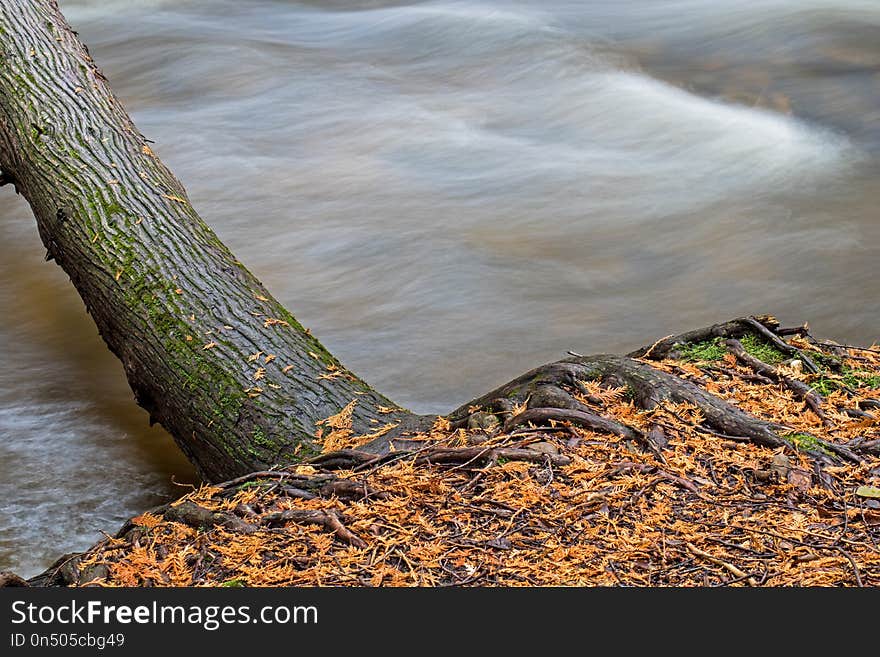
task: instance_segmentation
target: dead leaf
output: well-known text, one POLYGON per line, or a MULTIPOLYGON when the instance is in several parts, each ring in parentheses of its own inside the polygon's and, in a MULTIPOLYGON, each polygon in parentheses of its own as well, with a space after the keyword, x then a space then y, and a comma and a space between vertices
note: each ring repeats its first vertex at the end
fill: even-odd
POLYGON ((793 486, 802 493, 804 493, 808 491, 812 485, 812 478, 809 472, 798 469, 789 469, 787 476, 787 482, 793 486))

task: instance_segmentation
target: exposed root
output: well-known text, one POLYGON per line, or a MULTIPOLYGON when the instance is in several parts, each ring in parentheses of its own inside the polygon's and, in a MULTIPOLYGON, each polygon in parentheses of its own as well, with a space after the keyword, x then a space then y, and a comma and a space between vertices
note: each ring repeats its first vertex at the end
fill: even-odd
MULTIPOLYGON (((880 511, 859 500, 857 489, 880 484, 880 459, 859 467, 838 467, 818 473, 824 484, 810 485, 810 459, 802 452, 793 457, 742 442, 733 449, 718 449, 718 441, 683 425, 669 424, 668 464, 661 465, 652 455, 634 451, 630 439, 573 425, 570 432, 554 430, 499 435, 478 446, 442 447, 426 439, 425 449, 372 466, 351 488, 367 485, 385 494, 344 500, 332 495, 290 499, 284 488, 297 478, 346 480, 346 475, 308 471, 276 472, 231 486, 223 484, 191 492, 184 500, 215 518, 238 514, 258 530, 249 535, 219 524, 207 528, 150 514, 134 519, 134 528, 119 539, 106 539, 86 554, 73 557, 65 582, 76 585, 275 586, 625 585, 630 586, 880 586, 880 511)), ((674 418, 670 411, 686 419, 699 415, 685 404, 640 411, 618 398, 606 411, 629 418, 641 431, 674 418)), ((465 443, 481 429, 448 431, 446 444, 465 443)))
POLYGON ((802 350, 786 342, 756 318, 752 317, 748 317, 740 320, 755 331, 759 335, 780 351, 791 356, 795 356, 802 361, 805 368, 812 373, 817 373, 819 369, 809 356, 802 350))
POLYGON ((325 453, 307 461, 311 465, 328 469, 348 469, 360 466, 366 466, 381 461, 381 458, 361 450, 347 449, 325 453))
MULTIPOLYGON (((834 425, 824 408, 824 398, 803 381, 784 373, 748 352, 739 339, 751 334, 782 355, 797 359, 808 372, 817 373, 820 369, 805 349, 789 343, 777 334, 779 323, 770 316, 748 316, 662 339, 625 357, 612 355, 581 356, 577 355, 536 368, 452 412, 448 417, 452 428, 480 426, 483 417, 502 417, 504 431, 529 423, 545 424, 555 422, 574 424, 631 440, 659 456, 661 450, 644 433, 598 413, 594 407, 603 405, 603 398, 586 384, 597 382, 609 389, 627 390, 637 407, 649 410, 666 403, 691 405, 703 415, 702 429, 720 437, 749 440, 759 445, 797 449, 787 437, 794 430, 783 423, 761 419, 708 391, 706 378, 689 373, 674 363, 663 369, 650 363, 671 356, 691 344, 720 338, 737 359, 752 371, 744 377, 755 383, 777 382, 789 389, 813 411, 826 427, 834 425)), ((853 450, 816 437, 814 444, 824 452, 852 461, 860 459, 853 450)), ((332 455, 318 462, 326 466, 332 463, 346 467, 359 460, 363 463, 370 461, 364 454, 332 455)), ((858 408, 880 408, 880 400, 861 399, 858 408)), ((786 335, 802 336, 807 334, 806 326, 785 330, 786 335)), ((394 448, 398 452, 422 448, 417 443, 394 448)), ((718 371, 735 376, 741 375, 721 366, 718 371)))
POLYGON ((30 586, 27 581, 12 572, 4 571, 0 571, 0 588, 11 587, 26 587, 30 586))
POLYGON ((531 423, 541 426, 551 422, 563 422, 568 421, 592 430, 619 436, 633 441, 644 442, 645 438, 641 432, 618 422, 600 416, 593 413, 572 409, 544 407, 540 408, 531 408, 509 419, 505 424, 504 429, 508 431, 516 426, 531 423))
MULTIPOLYGON (((806 369, 815 374, 819 369, 810 357, 802 350, 784 341, 776 331, 779 330, 779 323, 774 317, 765 315, 743 317, 666 338, 648 347, 644 347, 629 354, 629 357, 661 360, 670 355, 678 347, 702 342, 716 338, 731 339, 738 339, 751 332, 760 336, 781 352, 801 359, 806 369)), ((806 331, 805 327, 784 330, 789 335, 801 335, 806 331)))
POLYGON ((706 426, 727 435, 746 437, 758 444, 778 448, 786 443, 778 433, 784 429, 780 425, 762 420, 710 393, 698 385, 655 368, 644 362, 622 357, 603 357, 600 361, 584 362, 590 376, 615 385, 623 384, 632 390, 634 402, 640 407, 649 410, 664 402, 692 405, 704 414, 706 426))
POLYGON ((240 580, 253 585, 406 583, 436 585, 554 583, 744 585, 818 583, 872 585, 880 583, 880 512, 871 492, 880 485, 880 440, 876 415, 863 410, 879 403, 880 353, 835 348, 824 352, 807 341, 804 330, 788 330, 797 353, 779 349, 748 321, 739 320, 689 333, 711 342, 694 346, 666 339, 656 342, 648 358, 575 355, 533 370, 416 432, 404 432, 384 441, 320 455, 305 465, 253 473, 191 493, 183 500, 140 515, 85 554, 65 557, 31 584, 194 585, 240 580), (820 372, 806 375, 790 363, 808 350, 820 372), (776 529, 762 548, 756 535, 768 526, 776 529), (742 331, 740 338, 717 335, 742 331), (666 359, 651 358, 666 348, 666 359))
POLYGON ((262 519, 263 524, 270 525, 277 525, 289 522, 301 524, 314 524, 324 527, 327 531, 331 532, 342 542, 358 548, 364 548, 368 545, 359 537, 345 527, 337 513, 330 511, 314 510, 290 509, 285 511, 269 514, 262 519))
POLYGON ((560 466, 568 465, 571 461, 568 457, 536 450, 504 447, 491 448, 470 447, 472 448, 438 448, 427 451, 415 459, 415 464, 433 463, 438 464, 474 464, 495 463, 502 459, 509 461, 520 461, 536 463, 548 462, 553 465, 560 466))
POLYGON ((625 439, 636 442, 655 454, 659 459, 663 460, 660 445, 643 432, 616 421, 598 415, 589 411, 558 407, 552 408, 542 407, 540 408, 530 408, 512 417, 505 424, 503 428, 507 431, 518 425, 532 423, 541 426, 554 422, 567 422, 596 431, 619 436, 625 439))
MULTIPOLYGON (((498 398, 525 402, 535 390, 549 385, 560 386, 564 385, 576 391, 585 381, 598 381, 610 387, 624 387, 630 390, 637 405, 645 409, 653 408, 663 401, 693 404, 705 414, 707 424, 721 433, 747 437, 759 444, 776 447, 786 444, 777 432, 783 427, 761 420, 720 399, 693 383, 653 367, 647 363, 631 358, 612 355, 573 357, 537 368, 480 398, 474 400, 451 414, 450 419, 460 417, 475 408, 494 410, 493 405, 498 398)), ((612 434, 620 428, 613 427, 612 434)))
MULTIPOLYGON (((235 492, 242 484, 257 480, 276 480, 282 491, 286 491, 287 495, 309 499, 320 496, 327 497, 333 495, 346 499, 362 499, 366 497, 382 495, 382 493, 371 488, 364 483, 338 477, 332 474, 320 474, 306 475, 286 470, 271 470, 257 472, 217 484, 221 488, 235 492)), ((365 455, 355 450, 344 450, 340 452, 328 453, 321 464, 328 469, 335 469, 337 461, 344 460, 346 467, 367 463, 376 458, 371 455, 365 455)))
POLYGON ((764 362, 747 352, 740 341, 736 339, 727 339, 725 343, 730 352, 741 362, 752 369, 755 373, 783 385, 793 392, 798 399, 803 400, 822 421, 825 426, 829 426, 833 424, 821 407, 824 401, 821 395, 815 392, 804 382, 781 373, 777 368, 764 362))
MULTIPOLYGON (((614 473, 621 473, 631 471, 650 474, 655 473, 659 475, 660 479, 669 481, 705 499, 704 494, 700 491, 698 486, 692 481, 684 477, 674 475, 653 465, 640 463, 626 462, 614 464, 615 468, 614 473)), ((655 482, 648 485, 656 485, 656 480, 655 482)))
POLYGON ((211 528, 217 526, 221 526, 231 531, 245 533, 252 533, 256 531, 257 527, 238 518, 232 514, 216 513, 202 507, 190 501, 184 501, 178 505, 170 506, 163 515, 165 519, 174 522, 180 522, 195 528, 211 528))
POLYGON ((739 580, 746 580, 750 586, 757 586, 756 578, 749 574, 742 571, 742 570, 730 563, 717 558, 705 551, 697 548, 688 542, 687 549, 693 554, 712 563, 723 567, 734 575, 739 580))
POLYGON ((738 318, 730 321, 693 330, 680 334, 667 337, 647 347, 643 347, 628 354, 631 358, 649 358, 653 360, 664 360, 677 346, 697 343, 717 338, 740 338, 749 331, 748 325, 742 320, 745 318, 738 318))

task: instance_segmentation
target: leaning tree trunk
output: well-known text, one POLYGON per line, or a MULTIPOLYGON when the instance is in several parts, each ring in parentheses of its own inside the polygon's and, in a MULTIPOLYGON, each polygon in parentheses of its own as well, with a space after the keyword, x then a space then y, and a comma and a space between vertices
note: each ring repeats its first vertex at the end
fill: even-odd
MULTIPOLYGON (((219 480, 308 458, 327 467, 354 465, 409 446, 406 433, 427 427, 436 417, 415 415, 398 407, 341 366, 221 243, 192 207, 181 185, 161 162, 134 125, 52 0, 0 0, 0 184, 11 183, 31 204, 47 254, 68 273, 109 348, 120 358, 138 403, 168 430, 205 479, 219 480), (343 417, 352 436, 378 436, 357 449, 319 455, 318 430, 332 416, 343 417)), ((790 429, 740 410, 689 379, 675 376, 651 365, 684 344, 713 340, 760 377, 786 387, 822 418, 823 398, 799 381, 747 353, 738 339, 749 333, 816 373, 817 368, 806 353, 779 338, 775 321, 748 317, 667 338, 627 356, 574 356, 533 370, 448 414, 449 425, 511 428, 519 424, 566 421, 633 440, 661 456, 651 435, 598 414, 601 404, 589 400, 587 381, 629 391, 636 405, 647 410, 665 403, 692 405, 702 411, 701 431, 775 447, 793 447, 790 429)), ((853 449, 813 437, 811 444, 841 459, 860 460, 853 449)))
POLYGON ((0 172, 31 204, 48 259, 54 259, 70 277, 109 348, 119 357, 138 403, 169 431, 203 476, 214 481, 315 454, 316 424, 354 402, 351 431, 369 433, 378 427, 412 420, 411 416, 348 371, 285 309, 220 241, 192 207, 181 184, 161 162, 114 95, 106 79, 60 13, 56 1, 0 0, 0 172))

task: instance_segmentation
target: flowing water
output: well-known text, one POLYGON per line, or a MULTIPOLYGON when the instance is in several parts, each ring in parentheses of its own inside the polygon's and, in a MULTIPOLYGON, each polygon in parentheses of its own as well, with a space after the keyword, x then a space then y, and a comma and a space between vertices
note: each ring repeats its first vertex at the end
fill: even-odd
MULTIPOLYGON (((628 350, 667 334, 750 312, 773 312, 788 324, 809 320, 817 333, 865 345, 878 338, 877 262, 880 257, 880 4, 875 0, 684 0, 355 2, 61 0, 62 8, 161 157, 184 182, 197 209, 230 247, 343 362, 399 402, 416 410, 442 412, 529 368, 574 350, 584 353, 628 350)), ((107 351, 63 271, 45 262, 30 210, 6 187, 0 201, 0 566, 32 576, 63 552, 85 548, 131 515, 179 494, 195 476, 166 435, 133 403, 119 364, 107 351)))

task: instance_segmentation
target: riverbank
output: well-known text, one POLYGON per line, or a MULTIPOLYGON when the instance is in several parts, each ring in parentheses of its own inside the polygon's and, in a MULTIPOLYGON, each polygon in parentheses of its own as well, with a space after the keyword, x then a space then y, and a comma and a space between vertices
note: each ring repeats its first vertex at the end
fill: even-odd
MULTIPOLYGON (((880 4, 847 0, 659 3, 654 0, 594 3, 510 0, 336 3, 212 0, 61 0, 60 5, 156 154, 174 170, 195 207, 229 247, 343 363, 400 404, 420 413, 440 413, 572 348, 582 353, 618 353, 671 331, 769 307, 790 322, 809 317, 817 333, 858 345, 876 340, 877 309, 864 292, 874 288, 880 251, 880 118, 875 75, 880 68, 880 4)), ((30 577, 46 569, 60 553, 86 550, 106 530, 147 508, 174 500, 196 476, 168 434, 135 405, 123 369, 101 340, 64 272, 47 262, 30 208, 7 184, 0 193, 0 350, 0 567, 30 577)))
MULTIPOLYGON (((139 515, 84 553, 66 556, 30 584, 89 586, 441 586, 577 585, 582 586, 880 586, 880 349, 843 346, 815 340, 803 328, 785 341, 800 352, 794 357, 755 337, 742 337, 745 355, 719 337, 674 349, 663 361, 641 360, 685 380, 755 416, 785 426, 786 446, 773 449, 708 430, 694 406, 664 402, 648 411, 634 405, 631 390, 587 384, 573 394, 602 416, 638 430, 645 441, 585 429, 572 422, 552 420, 507 429, 504 415, 474 414, 465 428, 439 420, 414 451, 336 468, 343 460, 335 456, 289 470, 258 473, 231 482, 198 488, 172 503, 139 515), (800 382, 811 392, 799 395, 800 382)), ((366 439, 346 433, 344 416, 327 423, 326 450, 355 449, 366 439)))

